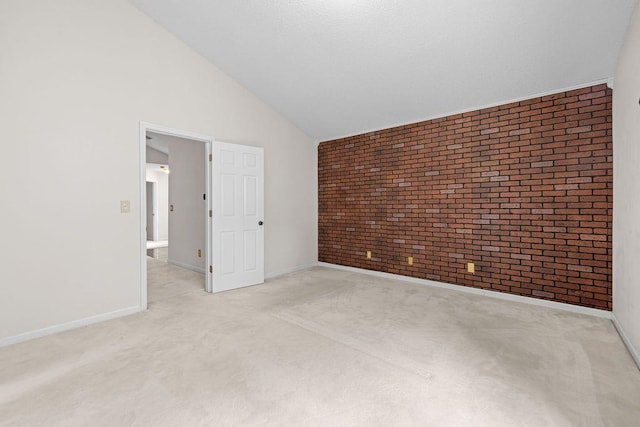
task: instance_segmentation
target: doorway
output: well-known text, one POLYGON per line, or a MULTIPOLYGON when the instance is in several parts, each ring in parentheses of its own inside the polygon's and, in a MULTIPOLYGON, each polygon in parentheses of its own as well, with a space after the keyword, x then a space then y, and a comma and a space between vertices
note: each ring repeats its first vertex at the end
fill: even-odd
POLYGON ((211 166, 210 158, 212 138, 188 132, 142 122, 140 128, 141 238, 141 272, 140 305, 143 310, 148 307, 148 262, 165 261, 179 268, 192 270, 202 274, 204 278, 202 288, 205 292, 211 290, 211 271, 210 267, 211 239, 209 213, 211 206, 210 194, 211 166))
MULTIPOLYGON (((194 151, 185 149, 179 157, 188 158, 187 152, 191 153, 191 165, 204 166, 202 175, 185 187, 188 191, 169 194, 169 217, 186 219, 175 233, 170 232, 168 241, 169 253, 168 261, 174 265, 204 273, 204 290, 211 293, 220 292, 263 283, 265 266, 264 233, 264 150, 260 147, 220 142, 210 137, 157 125, 140 122, 140 166, 141 276, 140 302, 142 311, 147 309, 148 302, 146 246, 147 242, 147 223, 155 221, 154 215, 148 216, 148 205, 152 206, 161 198, 158 185, 156 188, 156 202, 152 195, 147 201, 147 161, 154 153, 146 151, 148 138, 159 140, 168 139, 177 143, 177 147, 198 146, 200 154, 193 155, 194 151), (196 224, 196 230, 192 235, 203 240, 202 248, 193 245, 187 252, 193 257, 197 247, 197 257, 203 261, 200 267, 172 259, 176 236, 190 234, 196 224), (190 206, 197 207, 185 216, 185 209, 190 206), (186 199, 180 197, 186 195, 186 199)), ((164 172, 171 175, 180 173, 172 165, 172 150, 168 149, 167 165, 155 164, 160 168, 165 167, 164 172)), ((158 219, 161 236, 163 227, 162 221, 158 219)), ((161 162, 166 159, 161 156, 156 160, 161 162)), ((156 241, 159 234, 153 231, 156 241)))

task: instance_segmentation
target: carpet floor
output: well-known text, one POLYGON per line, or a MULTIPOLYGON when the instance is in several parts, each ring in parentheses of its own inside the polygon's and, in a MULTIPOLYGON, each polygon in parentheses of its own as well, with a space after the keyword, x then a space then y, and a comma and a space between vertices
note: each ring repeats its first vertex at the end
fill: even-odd
POLYGON ((636 426, 640 424, 640 374, 609 320, 541 307, 319 267, 269 280, 263 285, 211 295, 203 291, 204 276, 149 258, 149 311, 0 349, 0 425, 95 426, 230 426, 237 425, 324 426, 420 425, 445 426, 636 426))

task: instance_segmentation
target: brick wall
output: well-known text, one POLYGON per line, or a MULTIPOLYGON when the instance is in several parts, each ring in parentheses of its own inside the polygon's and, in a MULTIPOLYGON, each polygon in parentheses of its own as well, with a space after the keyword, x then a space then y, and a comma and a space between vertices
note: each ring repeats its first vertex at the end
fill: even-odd
POLYGON ((612 231, 612 102, 610 90, 604 85, 591 87, 321 143, 319 149, 319 255, 320 261, 551 300, 611 310, 612 231), (466 273, 466 262, 475 262, 476 274, 466 273), (414 257, 413 267, 407 264, 408 256, 414 257), (366 259, 366 250, 372 251, 372 259, 366 259))

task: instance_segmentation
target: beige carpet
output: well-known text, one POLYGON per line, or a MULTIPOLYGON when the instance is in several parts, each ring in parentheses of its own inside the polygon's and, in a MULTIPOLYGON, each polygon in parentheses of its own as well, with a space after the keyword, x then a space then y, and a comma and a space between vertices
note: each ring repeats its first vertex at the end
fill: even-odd
POLYGON ((334 425, 575 426, 636 426, 640 424, 640 374, 609 321, 560 311, 318 267, 272 280, 263 285, 214 295, 203 293, 203 276, 151 259, 149 275, 150 309, 144 313, 0 349, 0 424, 5 425, 179 426, 218 425, 334 425))

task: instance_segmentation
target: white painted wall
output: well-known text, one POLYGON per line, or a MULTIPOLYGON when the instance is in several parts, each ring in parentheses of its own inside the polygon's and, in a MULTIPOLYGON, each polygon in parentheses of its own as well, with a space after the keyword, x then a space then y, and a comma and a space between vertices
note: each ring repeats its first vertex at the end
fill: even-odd
POLYGON ((0 340, 49 327, 140 306, 140 245, 139 124, 140 120, 213 136, 221 141, 266 147, 266 274, 290 269, 317 261, 317 214, 316 147, 311 139, 282 116, 131 5, 127 0, 3 0, 0 6, 0 120, 2 147, 0 233, 0 340), (120 214, 120 200, 131 201, 131 213, 120 214))
POLYGON ((640 6, 637 6, 634 13, 619 60, 614 81, 615 85, 613 93, 614 171, 613 263, 613 311, 628 340, 635 349, 636 358, 640 349, 640 170, 640 20, 640 6))
POLYGON ((174 137, 169 143, 169 167, 171 172, 169 176, 169 205, 174 205, 174 210, 169 212, 169 244, 168 258, 169 262, 182 266, 204 272, 206 262, 206 218, 205 214, 206 204, 203 195, 206 191, 206 151, 204 143, 174 137), (199 248, 201 252, 201 257, 196 256, 199 248))
POLYGON ((146 169, 146 181, 157 182, 158 213, 158 235, 156 240, 168 240, 169 236, 168 229, 169 231, 169 212, 168 208, 169 204, 169 175, 159 170, 160 165, 148 163, 146 169))

